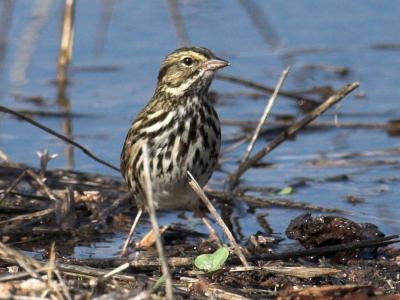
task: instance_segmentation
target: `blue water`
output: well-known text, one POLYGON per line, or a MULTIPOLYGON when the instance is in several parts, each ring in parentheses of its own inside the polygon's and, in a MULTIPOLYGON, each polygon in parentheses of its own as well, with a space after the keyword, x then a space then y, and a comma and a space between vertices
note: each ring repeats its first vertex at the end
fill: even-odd
MULTIPOLYGON (((342 116, 338 121, 386 124, 391 119, 400 118, 399 105, 400 50, 377 50, 373 46, 379 44, 400 44, 398 30, 400 26, 400 1, 310 1, 250 1, 258 6, 258 12, 267 20, 265 29, 273 37, 268 41, 264 40, 240 1, 179 1, 179 9, 191 44, 206 46, 232 63, 224 72, 274 86, 284 67, 290 63, 292 69, 283 88, 287 90, 300 90, 318 86, 330 85, 337 88, 350 81, 360 81, 362 87, 343 101, 337 111, 343 113, 365 113, 369 116, 342 116), (310 65, 346 66, 350 71, 348 76, 343 77, 324 71, 305 72, 305 66, 310 65), (356 92, 366 94, 363 98, 355 97, 356 92)), ((101 157, 117 166, 124 137, 131 121, 152 95, 160 62, 165 55, 179 45, 165 1, 121 1, 78 1, 76 9, 75 38, 74 54, 70 74, 71 84, 67 90, 72 112, 87 113, 94 118, 72 118, 73 137, 101 157), (112 10, 108 25, 104 21, 104 10, 112 10), (92 67, 109 67, 103 71, 83 70, 92 67)), ((354 165, 347 167, 314 167, 308 161, 358 151, 369 151, 400 147, 400 139, 388 136, 383 130, 339 129, 310 131, 299 134, 296 139, 285 143, 263 160, 274 165, 269 169, 251 169, 243 178, 246 185, 282 188, 292 183, 295 177, 309 177, 315 180, 306 187, 296 190, 290 198, 323 206, 336 207, 352 212, 353 220, 374 222, 387 234, 399 232, 400 224, 396 216, 400 213, 399 195, 399 157, 367 157, 366 160, 391 159, 396 164, 354 165), (354 174, 348 182, 324 182, 323 178, 346 173, 354 174), (364 198, 366 202, 354 207, 345 201, 347 194, 364 198)), ((5 41, 5 56, 0 65, 0 103, 13 108, 56 111, 61 110, 56 103, 57 90, 54 85, 63 1, 24 1, 3 1, 0 7, 4 12, 7 3, 13 2, 9 31, 3 34, 5 41), (14 93, 44 97, 46 106, 41 107, 14 99, 14 93), (32 54, 22 69, 21 65, 27 52, 32 54)), ((0 115, 0 148, 14 160, 38 167, 37 151, 44 148, 61 155, 49 165, 53 168, 66 167, 65 144, 35 128, 7 116, 0 115)), ((216 106, 221 119, 257 120, 266 102, 241 97, 227 100, 216 106)), ((282 233, 291 218, 297 215, 298 211, 278 209, 257 210, 257 214, 268 214, 268 219, 275 232, 282 233)), ((74 150, 74 168, 78 170, 118 175, 74 150)), ((301 115, 292 102, 280 97, 273 109, 273 113, 301 115)), ((254 215, 240 211, 244 234, 253 234, 259 229, 254 215)), ((219 92, 242 92, 251 90, 216 80, 211 88, 219 92)), ((230 154, 224 169, 229 171, 234 169, 245 148, 243 146, 230 154)), ((63 118, 36 118, 42 123, 62 133, 63 118)), ((240 127, 223 127, 224 140, 241 133, 240 127)), ((212 181, 218 186, 224 174, 216 173, 212 181)), ((320 120, 333 121, 333 110, 320 120)), ((264 145, 265 140, 259 140, 255 151, 264 145)), ((175 216, 163 216, 166 223, 175 216)))

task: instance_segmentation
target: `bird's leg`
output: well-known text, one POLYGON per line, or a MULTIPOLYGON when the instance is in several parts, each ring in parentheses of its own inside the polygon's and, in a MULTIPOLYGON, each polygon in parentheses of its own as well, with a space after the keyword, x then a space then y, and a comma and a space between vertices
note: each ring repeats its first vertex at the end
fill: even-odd
POLYGON ((143 212, 143 210, 142 208, 138 208, 138 211, 134 220, 127 238, 124 244, 121 254, 121 256, 127 256, 128 252, 128 246, 131 239, 133 235, 135 229, 138 223, 143 212))

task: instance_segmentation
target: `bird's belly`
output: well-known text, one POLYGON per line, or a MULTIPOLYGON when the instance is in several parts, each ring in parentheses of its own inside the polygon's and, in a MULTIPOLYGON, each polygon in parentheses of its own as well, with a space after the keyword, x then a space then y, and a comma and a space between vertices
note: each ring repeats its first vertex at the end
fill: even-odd
MULTIPOLYGON (((168 209, 195 210, 199 205, 199 199, 190 187, 188 183, 188 179, 187 172, 189 171, 202 187, 207 183, 213 172, 217 163, 220 142, 217 136, 210 134, 206 143, 208 147, 204 147, 203 137, 199 136, 194 143, 185 142, 185 148, 183 152, 179 140, 175 143, 180 151, 173 151, 170 159, 163 161, 162 168, 153 168, 151 171, 151 178, 153 182, 154 192, 155 199, 160 209, 168 209)), ((155 155, 150 165, 156 166, 157 157, 162 156, 162 150, 158 150, 158 155, 155 155)))
POLYGON ((171 185, 163 187, 165 189, 160 190, 154 194, 155 198, 156 205, 158 209, 175 210, 183 210, 194 211, 198 210, 199 204, 199 200, 196 194, 191 189, 188 185, 171 185))
POLYGON ((187 170, 190 172, 202 187, 206 184, 211 176, 217 161, 212 158, 211 151, 208 149, 203 149, 201 156, 195 161, 193 152, 197 151, 196 150, 195 146, 194 149, 189 149, 186 157, 180 162, 178 161, 172 169, 167 172, 160 173, 152 172, 153 192, 158 208, 162 209, 179 210, 196 210, 199 205, 199 199, 188 184, 187 170))

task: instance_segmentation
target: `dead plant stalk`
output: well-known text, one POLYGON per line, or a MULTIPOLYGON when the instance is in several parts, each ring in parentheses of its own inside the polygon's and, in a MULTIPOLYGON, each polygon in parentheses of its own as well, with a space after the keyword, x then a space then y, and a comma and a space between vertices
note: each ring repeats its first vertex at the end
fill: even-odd
POLYGON ((273 150, 278 146, 289 138, 294 136, 298 132, 323 113, 331 107, 337 103, 354 90, 359 86, 359 82, 354 82, 346 85, 330 97, 299 121, 294 123, 291 125, 268 144, 263 148, 238 167, 229 177, 229 190, 232 190, 237 184, 241 176, 244 173, 255 164, 260 161, 263 157, 273 150))
MULTIPOLYGON (((274 92, 274 88, 243 78, 238 77, 230 75, 220 74, 216 74, 216 78, 220 80, 225 81, 255 89, 261 91, 265 93, 271 94, 274 92)), ((320 104, 319 102, 313 99, 304 96, 298 93, 280 90, 278 94, 284 97, 297 102, 302 101, 308 103, 314 107, 320 104)))
POLYGON ((120 171, 119 168, 111 164, 106 161, 101 159, 92 153, 90 150, 71 139, 65 136, 38 122, 27 116, 9 108, 0 105, 0 112, 6 113, 17 117, 46 132, 79 149, 85 154, 92 159, 103 165, 104 165, 118 172, 120 171))
POLYGON ((67 78, 67 69, 70 62, 72 58, 73 40, 74 32, 74 22, 75 0, 65 0, 65 4, 63 20, 62 37, 61 36, 60 49, 58 58, 57 71, 57 81, 59 85, 65 85, 67 78))
POLYGON ((148 149, 147 144, 144 144, 142 149, 143 153, 144 178, 145 180, 145 191, 147 203, 147 208, 152 226, 155 233, 156 241, 156 246, 158 253, 159 258, 161 262, 162 272, 165 278, 166 284, 166 295, 167 299, 172 300, 174 299, 173 295, 172 280, 166 258, 164 252, 163 246, 161 241, 159 229, 154 203, 152 187, 149 165, 148 149))
POLYGON ((203 190, 189 171, 187 172, 189 179, 189 184, 194 191, 207 207, 211 214, 217 222, 224 232, 233 247, 236 254, 244 266, 247 267, 249 266, 248 262, 236 241, 231 232, 208 198, 203 190))
POLYGON ((4 192, 2 196, 0 196, 0 203, 7 197, 9 193, 13 191, 13 190, 19 183, 26 174, 27 170, 24 170, 15 180, 4 192))
POLYGON ((247 161, 253 149, 257 139, 261 131, 261 130, 265 123, 272 109, 273 105, 284 82, 287 77, 290 67, 286 67, 288 68, 285 68, 280 77, 273 93, 269 99, 263 113, 257 126, 252 137, 250 142, 242 159, 240 164, 242 164, 247 161))

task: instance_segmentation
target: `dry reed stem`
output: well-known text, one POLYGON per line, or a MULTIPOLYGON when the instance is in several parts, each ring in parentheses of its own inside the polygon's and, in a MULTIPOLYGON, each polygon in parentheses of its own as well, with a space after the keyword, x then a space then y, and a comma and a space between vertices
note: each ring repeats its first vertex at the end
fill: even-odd
POLYGON ((206 293, 205 291, 205 295, 209 297, 209 299, 231 300, 252 300, 252 298, 246 297, 241 294, 239 294, 240 292, 238 289, 237 293, 233 292, 232 289, 228 290, 224 289, 221 285, 215 284, 213 284, 208 287, 206 293))
MULTIPOLYGON (((65 0, 62 32, 61 36, 59 54, 57 64, 57 75, 58 91, 57 102, 61 107, 64 112, 68 113, 70 109, 70 102, 66 94, 66 85, 68 82, 68 67, 72 59, 73 52, 74 34, 75 3, 75 0, 65 0)), ((72 169, 74 165, 73 149, 70 144, 66 144, 65 151, 65 155, 67 162, 67 168, 72 169)), ((72 136, 72 127, 71 118, 67 115, 63 121, 62 124, 64 135, 70 137, 72 136)))
POLYGON ((17 273, 3 274, 0 277, 0 283, 9 281, 18 280, 24 279, 30 276, 28 272, 24 272, 18 271, 17 273))
POLYGON ((193 176, 188 170, 187 172, 189 179, 189 184, 194 191, 204 203, 212 215, 224 232, 231 244, 236 254, 239 258, 245 267, 249 266, 247 260, 236 241, 231 232, 221 217, 218 213, 215 208, 193 176))
POLYGON ((273 105, 284 82, 287 77, 290 67, 286 67, 288 68, 285 68, 280 77, 273 93, 269 99, 265 108, 258 124, 256 128, 249 144, 240 163, 241 164, 248 160, 249 155, 250 156, 252 149, 253 151, 254 146, 262 128, 264 125, 272 109, 273 105))
POLYGON ((130 263, 128 262, 125 263, 117 267, 103 275, 102 278, 107 278, 119 273, 130 267, 130 263))
MULTIPOLYGON (((54 213, 55 209, 54 208, 50 208, 48 209, 47 209, 39 211, 32 213, 21 215, 5 220, 0 222, 0 226, 3 226, 9 223, 26 220, 31 220, 35 218, 41 218, 54 213)), ((0 230, 1 232, 1 228, 0 230)))
POLYGON ((231 272, 244 272, 249 271, 264 270, 271 273, 280 274, 307 279, 308 278, 324 276, 328 276, 337 274, 340 270, 333 268, 307 267, 301 266, 271 266, 265 265, 261 267, 249 266, 251 267, 244 267, 240 266, 236 267, 232 267, 228 270, 231 272))
POLYGON ((0 198, 0 204, 8 195, 19 183, 26 174, 27 172, 27 170, 24 170, 14 181, 4 192, 3 194, 0 198))
MULTIPOLYGON (((63 133, 66 136, 70 138, 73 136, 72 121, 70 113, 69 115, 70 109, 70 101, 67 97, 65 88, 59 88, 59 94, 57 98, 57 102, 59 105, 62 111, 65 112, 65 116, 62 121, 62 125, 63 133)), ((72 170, 74 167, 75 160, 74 159, 74 151, 73 147, 69 144, 67 144, 66 143, 64 152, 65 154, 67 165, 67 169, 72 170)))
POLYGON ((206 217, 202 217, 201 219, 209 232, 209 233, 211 239, 216 241, 219 247, 223 247, 223 244, 218 235, 206 217))
POLYGON ((68 143, 81 150, 87 156, 101 164, 106 166, 118 172, 120 172, 119 168, 99 158, 86 148, 73 140, 55 131, 44 125, 43 125, 29 117, 15 111, 6 107, 0 105, 0 112, 2 112, 16 116, 21 119, 42 130, 62 140, 67 143, 68 143))
POLYGON ((50 189, 38 175, 31 169, 27 169, 26 171, 28 175, 34 179, 38 184, 40 187, 51 200, 55 202, 59 202, 60 200, 59 198, 52 193, 50 189))
MULTIPOLYGON (((98 279, 101 281, 108 274, 107 270, 96 268, 84 266, 75 265, 59 263, 60 264, 57 264, 59 270, 64 274, 77 277, 84 277, 92 279, 98 279)), ((136 277, 122 274, 113 274, 114 279, 136 282, 138 281, 136 277)))
POLYGON ((232 190, 237 184, 241 175, 245 172, 256 163, 262 159, 263 157, 289 138, 293 136, 302 129, 308 124, 318 117, 328 109, 332 106, 337 103, 359 86, 359 82, 353 82, 355 83, 348 84, 343 87, 333 95, 330 97, 299 121, 294 123, 290 126, 267 145, 251 157, 244 163, 239 166, 229 177, 229 190, 232 190))
POLYGON ((274 199, 270 199, 262 198, 251 195, 246 195, 243 191, 239 190, 234 192, 233 194, 225 191, 218 191, 206 188, 205 192, 210 196, 220 200, 225 201, 228 199, 237 199, 247 203, 248 204, 253 207, 280 207, 292 209, 298 209, 310 211, 314 211, 332 213, 351 214, 351 212, 335 208, 318 206, 305 202, 301 202, 301 201, 282 198, 274 199))
POLYGON ((25 256, 20 252, 10 247, 5 244, 0 242, 0 259, 6 261, 14 263, 16 263, 20 266, 27 272, 28 272, 31 277, 35 278, 39 278, 37 271, 40 267, 41 269, 41 264, 33 258, 25 256))
MULTIPOLYGON (((161 266, 161 262, 153 257, 146 257, 142 256, 130 262, 130 265, 132 268, 144 270, 150 270, 155 268, 157 269, 161 266)), ((168 265, 174 268, 193 266, 194 262, 194 258, 192 257, 168 257, 167 259, 168 265)))
MULTIPOLYGON (((229 146, 223 148, 221 154, 220 152, 220 156, 219 160, 221 160, 221 156, 223 156, 233 151, 238 148, 242 145, 249 141, 251 137, 250 135, 245 135, 245 136, 233 144, 229 146)), ((221 124, 223 124, 222 121, 221 124)))
MULTIPOLYGON (((140 249, 148 249, 152 247, 155 243, 157 237, 155 231, 152 229, 150 229, 142 238, 141 240, 136 243, 136 247, 140 249)), ((169 229, 170 225, 164 225, 159 228, 159 235, 161 236, 169 229)))
POLYGON ((64 294, 67 300, 72 300, 72 297, 69 290, 67 286, 58 269, 56 267, 54 271, 54 272, 60 284, 64 294))
POLYGON ((68 66, 72 58, 73 41, 74 31, 74 22, 75 0, 65 0, 62 34, 60 44, 60 48, 57 65, 57 81, 59 85, 64 85, 67 81, 67 76, 68 66))
MULTIPOLYGON (((36 278, 40 278, 38 272, 43 273, 48 271, 48 267, 46 267, 44 263, 38 261, 33 258, 25 256, 20 252, 0 242, 0 260, 13 264, 17 264, 21 266, 30 276, 36 278)), ((81 276, 89 275, 95 277, 103 276, 107 272, 103 269, 99 269, 85 266, 81 266, 68 264, 58 263, 55 270, 56 276, 60 278, 59 270, 63 273, 74 276, 83 277, 81 276)), ((123 280, 136 281, 135 277, 126 275, 116 275, 114 278, 123 280)), ((25 277, 27 274, 21 274, 25 277)), ((60 281, 62 285, 62 281, 60 280, 60 281)))
MULTIPOLYGON (((215 77, 220 80, 221 80, 241 85, 255 89, 267 93, 271 94, 274 92, 274 88, 256 82, 243 78, 237 77, 237 76, 217 74, 215 77)), ((289 99, 293 100, 297 102, 302 101, 306 102, 311 105, 317 106, 321 103, 315 100, 302 95, 298 93, 280 90, 278 94, 289 99)))
POLYGON ((338 208, 330 207, 324 207, 304 202, 289 199, 281 198, 274 199, 268 198, 270 199, 261 198, 251 195, 246 195, 238 194, 237 198, 251 206, 256 207, 277 207, 295 209, 300 209, 308 211, 312 211, 328 213, 334 213, 349 214, 347 215, 353 214, 349 211, 343 210, 338 208))
MULTIPOLYGON (((390 126, 389 124, 380 123, 364 122, 354 122, 340 121, 340 128, 349 129, 355 129, 378 130, 389 130, 390 126)), ((227 126, 239 126, 245 129, 251 129, 257 126, 257 121, 249 120, 227 119, 221 119, 221 124, 227 126)), ((334 129, 338 128, 335 122, 329 121, 318 121, 320 122, 315 122, 307 126, 308 129, 316 130, 323 129, 334 129)), ((291 125, 292 121, 288 120, 270 120, 269 125, 280 127, 291 125)), ((266 134, 274 132, 276 128, 270 129, 264 129, 260 134, 266 134)), ((248 136, 246 136, 239 140, 242 143, 248 140, 248 136)), ((233 145, 228 147, 234 147, 233 145)))
POLYGON ((138 223, 143 212, 144 211, 140 208, 138 208, 138 211, 135 218, 133 223, 130 229, 130 231, 126 240, 124 244, 123 248, 121 252, 121 256, 126 256, 128 253, 128 249, 129 243, 134 233, 134 231, 138 223))
POLYGON ((48 286, 51 286, 52 274, 55 268, 55 243, 53 240, 50 251, 50 255, 49 260, 47 266, 47 282, 48 286))
POLYGON ((166 293, 166 298, 169 300, 174 300, 172 284, 172 279, 169 270, 160 236, 159 227, 157 219, 156 214, 154 203, 152 184, 150 174, 149 164, 148 149, 146 142, 142 147, 143 158, 145 189, 145 194, 147 202, 147 208, 152 226, 155 233, 156 241, 156 246, 159 258, 161 262, 161 266, 162 272, 165 277, 166 293))

